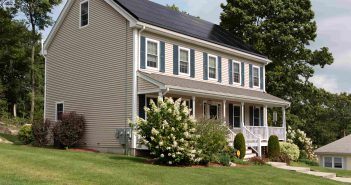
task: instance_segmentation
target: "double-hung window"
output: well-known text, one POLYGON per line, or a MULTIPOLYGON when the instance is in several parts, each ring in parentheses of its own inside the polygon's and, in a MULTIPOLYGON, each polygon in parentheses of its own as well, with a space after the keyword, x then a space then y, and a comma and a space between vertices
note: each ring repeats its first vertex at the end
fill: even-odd
POLYGON ((237 62, 233 62, 233 82, 236 83, 240 83, 241 76, 240 69, 241 64, 237 62))
POLYGON ((324 167, 329 168, 342 169, 344 168, 343 163, 343 158, 341 157, 335 157, 329 156, 325 156, 324 159, 324 167))
POLYGON ((159 42, 153 40, 149 40, 148 38, 147 43, 147 67, 154 68, 158 68, 159 58, 159 42))
POLYGON ((217 58, 213 56, 209 56, 208 63, 208 71, 209 75, 208 73, 209 78, 214 79, 218 78, 217 77, 217 58))
POLYGON ((189 58, 190 53, 189 55, 189 50, 184 48, 180 48, 179 51, 180 55, 179 56, 179 72, 182 74, 189 74, 189 70, 190 64, 189 60, 190 56, 189 58))
POLYGON ((257 87, 259 87, 260 76, 259 72, 259 68, 257 67, 253 67, 253 85, 257 87))
POLYGON ((88 25, 89 23, 89 1, 87 0, 80 2, 80 27, 83 27, 88 25))
POLYGON ((57 103, 56 104, 56 118, 55 116, 56 121, 61 121, 62 119, 62 118, 64 111, 64 104, 63 102, 59 102, 57 103))

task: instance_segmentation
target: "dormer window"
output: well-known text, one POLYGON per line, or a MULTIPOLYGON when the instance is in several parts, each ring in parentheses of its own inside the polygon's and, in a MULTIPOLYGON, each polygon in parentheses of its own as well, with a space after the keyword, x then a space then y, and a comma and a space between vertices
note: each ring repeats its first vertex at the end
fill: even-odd
POLYGON ((80 4, 80 27, 84 27, 88 25, 89 23, 89 1, 87 0, 86 1, 82 1, 80 4))

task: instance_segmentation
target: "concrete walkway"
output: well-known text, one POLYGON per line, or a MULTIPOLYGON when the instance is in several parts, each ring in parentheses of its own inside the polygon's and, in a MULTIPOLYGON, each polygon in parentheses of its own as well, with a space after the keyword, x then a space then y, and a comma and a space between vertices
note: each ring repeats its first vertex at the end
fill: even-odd
POLYGON ((329 173, 323 172, 311 171, 311 169, 306 167, 299 167, 287 166, 287 164, 286 163, 274 162, 269 162, 270 165, 277 168, 286 170, 293 171, 310 175, 321 177, 333 180, 340 182, 349 183, 351 183, 351 178, 346 178, 338 177, 337 178, 335 173, 329 173))

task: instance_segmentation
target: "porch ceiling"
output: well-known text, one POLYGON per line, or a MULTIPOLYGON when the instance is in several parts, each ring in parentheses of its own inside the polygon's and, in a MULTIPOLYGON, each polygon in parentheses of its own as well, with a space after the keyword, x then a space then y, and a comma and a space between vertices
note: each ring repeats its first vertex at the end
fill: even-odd
POLYGON ((237 101, 242 101, 252 103, 257 103, 264 104, 272 106, 279 106, 286 107, 290 106, 290 102, 284 100, 264 92, 229 86, 217 84, 198 81, 176 77, 153 73, 147 73, 138 71, 138 76, 158 86, 162 89, 169 89, 170 92, 179 93, 190 95, 202 96, 214 98, 230 100, 237 101))

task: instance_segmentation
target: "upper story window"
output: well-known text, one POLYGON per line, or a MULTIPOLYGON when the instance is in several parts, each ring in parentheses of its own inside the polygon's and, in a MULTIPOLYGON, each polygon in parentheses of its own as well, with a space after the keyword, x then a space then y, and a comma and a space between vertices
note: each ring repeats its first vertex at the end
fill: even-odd
POLYGON ((217 77, 217 57, 213 56, 209 56, 208 63, 208 71, 209 75, 208 73, 209 78, 216 79, 217 77))
POLYGON ((179 72, 185 74, 189 74, 190 63, 189 58, 190 58, 189 55, 190 51, 189 49, 181 48, 179 50, 180 55, 179 56, 179 72))
POLYGON ((233 82, 236 83, 240 83, 241 78, 241 74, 240 69, 241 64, 237 62, 233 62, 233 82))
POLYGON ((88 25, 89 23, 89 1, 87 0, 80 2, 80 27, 84 27, 88 25))
POLYGON ((259 87, 260 76, 259 72, 259 68, 257 67, 253 67, 253 85, 257 87, 259 87))
POLYGON ((56 121, 61 121, 62 119, 62 118, 64 111, 64 104, 63 102, 59 102, 57 103, 56 104, 56 118, 55 116, 56 121))
POLYGON ((147 67, 152 68, 158 68, 159 58, 159 43, 160 42, 148 39, 147 40, 147 67))

